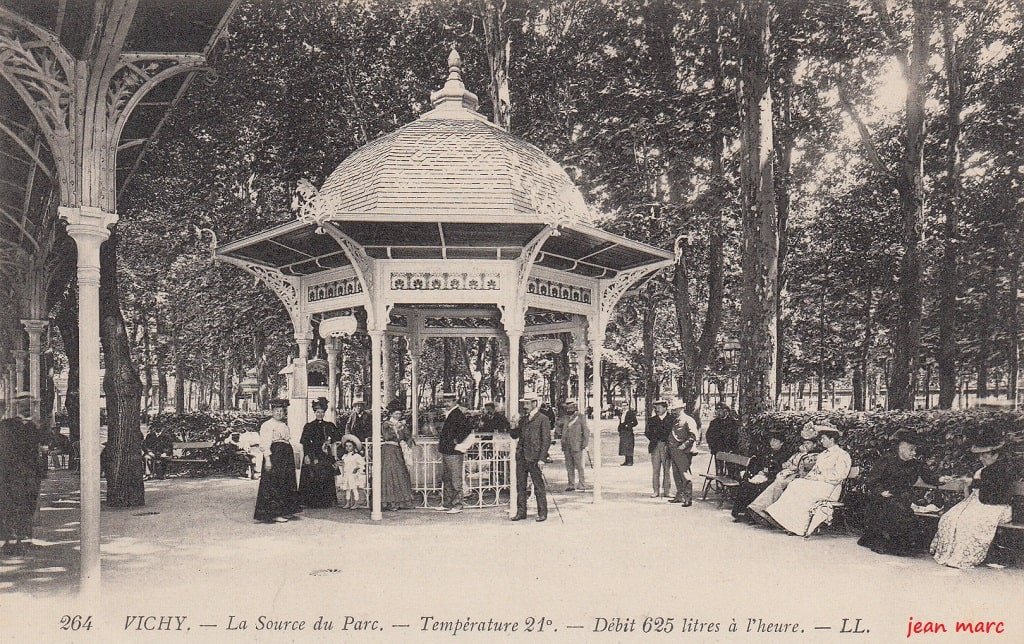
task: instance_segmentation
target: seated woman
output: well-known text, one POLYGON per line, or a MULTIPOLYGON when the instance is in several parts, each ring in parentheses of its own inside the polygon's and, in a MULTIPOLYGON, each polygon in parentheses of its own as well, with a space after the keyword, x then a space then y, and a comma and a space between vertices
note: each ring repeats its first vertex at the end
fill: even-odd
POLYGON ((791 533, 802 536, 809 536, 822 522, 831 522, 831 506, 824 502, 837 500, 841 494, 843 482, 849 474, 852 463, 850 455, 838 445, 839 429, 830 425, 815 425, 823 450, 818 456, 814 467, 806 477, 792 481, 780 498, 764 511, 774 523, 791 533))
POLYGON ((782 469, 769 484, 747 507, 746 516, 753 522, 771 526, 772 524, 765 510, 778 499, 793 480, 806 476, 814 467, 818 454, 817 449, 818 445, 816 441, 819 432, 814 428, 813 423, 807 423, 801 431, 802 441, 797 451, 782 465, 782 469))
POLYGON ((780 435, 772 435, 769 439, 767 449, 762 448, 751 459, 741 480, 740 484, 736 490, 732 512, 735 521, 743 521, 747 516, 747 506, 773 482, 782 469, 782 454, 783 440, 780 435))
POLYGON ((920 523, 910 507, 914 497, 913 486, 919 478, 930 485, 936 485, 949 479, 949 477, 938 478, 926 464, 916 458, 918 438, 913 430, 901 429, 892 436, 896 444, 896 454, 882 458, 874 464, 865 480, 864 531, 857 544, 879 553, 901 556, 912 554, 921 544, 920 523))
POLYGON ((970 496, 951 508, 940 518, 936 535, 931 543, 930 552, 938 563, 960 569, 968 569, 984 561, 999 524, 1009 522, 1012 517, 1010 488, 1013 481, 1013 474, 1008 462, 999 456, 1006 443, 994 436, 979 438, 971 448, 972 453, 977 454, 982 466, 973 476, 970 496))

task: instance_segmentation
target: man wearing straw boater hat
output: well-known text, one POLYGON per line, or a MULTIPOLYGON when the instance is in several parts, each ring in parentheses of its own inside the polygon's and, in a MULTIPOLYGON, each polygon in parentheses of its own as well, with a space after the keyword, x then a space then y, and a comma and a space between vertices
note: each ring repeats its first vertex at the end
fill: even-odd
POLYGON ((520 402, 524 404, 525 410, 511 436, 519 439, 516 451, 517 496, 517 514, 510 519, 517 522, 527 517, 527 475, 532 479, 537 501, 537 522, 546 521, 548 511, 545 481, 541 469, 547 457, 551 439, 551 428, 550 421, 546 415, 540 412, 539 400, 535 394, 527 394, 520 402))
POLYGON ((588 429, 585 417, 577 411, 577 403, 571 399, 564 403, 565 415, 560 419, 561 431, 561 439, 568 479, 567 492, 578 490, 586 492, 586 487, 583 452, 587 445, 587 439, 588 429), (578 471, 578 486, 575 478, 578 471))
POLYGON ((46 455, 46 434, 31 418, 33 398, 28 392, 21 392, 15 398, 15 417, 0 422, 0 536, 4 540, 3 554, 18 554, 24 551, 23 541, 32 539, 32 522, 36 510, 41 480, 39 464, 41 454, 46 455))
POLYGON ((458 450, 459 445, 465 441, 472 431, 472 426, 459 406, 457 395, 452 392, 443 392, 442 401, 446 411, 446 416, 438 437, 438 449, 441 455, 442 465, 442 510, 452 514, 460 513, 463 508, 463 472, 464 452, 458 450))

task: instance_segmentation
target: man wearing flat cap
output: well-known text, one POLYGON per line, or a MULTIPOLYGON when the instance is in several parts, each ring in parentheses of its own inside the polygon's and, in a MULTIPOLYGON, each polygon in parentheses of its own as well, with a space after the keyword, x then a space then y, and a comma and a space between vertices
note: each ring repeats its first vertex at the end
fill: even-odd
POLYGON ((446 411, 445 419, 438 436, 438 449, 441 455, 442 465, 442 509, 450 514, 460 513, 463 508, 463 475, 464 453, 458 449, 459 444, 466 440, 472 431, 472 425, 458 404, 457 394, 445 391, 442 395, 442 402, 446 411))
POLYGON ((23 541, 32 539, 32 522, 36 511, 41 481, 39 463, 41 454, 45 454, 46 433, 31 419, 33 397, 27 393, 19 393, 15 399, 15 417, 0 421, 0 538, 4 541, 3 554, 20 554, 24 548, 23 541))
POLYGON ((532 480, 537 502, 537 522, 546 521, 548 511, 545 482, 541 469, 547 457, 551 439, 551 424, 547 416, 540 411, 539 400, 535 394, 527 394, 521 401, 525 411, 520 417, 517 427, 511 433, 512 438, 519 439, 516 452, 517 496, 517 514, 510 519, 517 522, 527 517, 527 475, 532 480))
POLYGON ((913 554, 923 543, 920 525, 911 508, 915 495, 914 486, 919 478, 929 485, 937 485, 947 477, 939 479, 929 466, 916 458, 919 439, 915 431, 902 428, 892 436, 896 454, 881 458, 871 467, 865 482, 864 531, 857 544, 883 554, 904 555, 913 554))

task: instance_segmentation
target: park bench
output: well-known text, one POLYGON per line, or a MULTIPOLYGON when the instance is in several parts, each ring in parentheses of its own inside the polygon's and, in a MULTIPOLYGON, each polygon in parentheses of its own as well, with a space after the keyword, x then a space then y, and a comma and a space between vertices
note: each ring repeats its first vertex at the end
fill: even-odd
POLYGON ((727 497, 729 491, 738 487, 741 483, 735 478, 727 474, 731 468, 737 470, 747 467, 751 457, 725 452, 717 452, 714 457, 715 469, 716 474, 700 474, 705 480, 703 485, 702 500, 706 500, 708 493, 713 486, 722 493, 719 499, 719 507, 727 497))
MULTIPOLYGON (((1011 506, 1013 510, 1013 516, 1011 522, 999 525, 993 545, 997 550, 1003 550, 1013 553, 1011 557, 1018 566, 1024 564, 1024 481, 1017 481, 1011 487, 1011 506)), ((960 492, 965 499, 969 492, 969 485, 965 481, 957 479, 939 486, 931 486, 919 479, 913 487, 928 489, 936 489, 944 491, 960 492)), ((939 512, 919 512, 915 515, 923 519, 938 519, 943 514, 939 512)))
POLYGON ((838 519, 842 519, 845 531, 848 533, 852 533, 846 513, 847 504, 845 500, 848 494, 850 485, 861 477, 862 471, 861 466, 852 466, 846 478, 841 484, 842 488, 838 499, 834 501, 822 501, 821 503, 831 508, 833 513, 832 524, 834 526, 838 523, 838 519))
POLYGON ((212 441, 192 441, 188 442, 173 442, 172 455, 167 464, 200 463, 205 464, 210 463, 216 460, 216 455, 213 449, 216 444, 212 441))

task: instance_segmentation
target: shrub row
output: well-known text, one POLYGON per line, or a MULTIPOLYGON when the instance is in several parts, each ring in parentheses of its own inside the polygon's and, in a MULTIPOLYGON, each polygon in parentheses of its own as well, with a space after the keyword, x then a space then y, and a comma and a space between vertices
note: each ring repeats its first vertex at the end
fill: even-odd
POLYGON ((745 430, 754 445, 765 443, 772 432, 783 435, 789 449, 794 449, 799 442, 799 431, 808 421, 832 423, 845 433, 839 444, 851 454, 853 463, 868 469, 882 455, 892 454, 895 447, 891 438, 899 429, 913 430, 920 439, 918 454, 940 474, 971 475, 979 466, 977 457, 968 450, 979 436, 1001 436, 1008 444, 1003 456, 1014 458, 1020 467, 1024 450, 1024 412, 970 409, 964 410, 893 411, 879 412, 774 412, 754 416, 745 424, 745 430))

